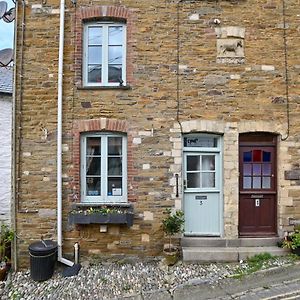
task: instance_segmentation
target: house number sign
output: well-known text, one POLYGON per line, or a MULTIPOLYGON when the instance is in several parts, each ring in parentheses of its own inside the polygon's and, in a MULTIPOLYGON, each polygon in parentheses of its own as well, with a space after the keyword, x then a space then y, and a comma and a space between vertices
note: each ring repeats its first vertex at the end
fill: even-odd
POLYGON ((217 139, 212 137, 185 137, 184 140, 184 146, 187 147, 209 147, 209 148, 218 146, 217 145, 217 139))
POLYGON ((201 196, 203 195, 199 196, 201 195, 196 195, 195 198, 195 200, 198 200, 200 205, 203 205, 204 204, 203 200, 207 200, 207 196, 201 196))

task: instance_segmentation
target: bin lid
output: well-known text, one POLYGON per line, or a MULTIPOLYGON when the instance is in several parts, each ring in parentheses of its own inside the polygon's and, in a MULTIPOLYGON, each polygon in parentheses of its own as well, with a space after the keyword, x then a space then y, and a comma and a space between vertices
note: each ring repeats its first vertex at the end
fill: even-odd
POLYGON ((42 241, 35 242, 31 244, 30 244, 28 248, 31 254, 32 253, 34 255, 45 255, 56 252, 57 246, 57 242, 50 240, 44 240, 42 241))

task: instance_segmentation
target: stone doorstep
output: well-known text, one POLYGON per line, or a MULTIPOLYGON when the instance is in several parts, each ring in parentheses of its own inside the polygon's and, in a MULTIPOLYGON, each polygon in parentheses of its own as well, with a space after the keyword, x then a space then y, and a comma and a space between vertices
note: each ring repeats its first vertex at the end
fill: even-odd
POLYGON ((245 238, 231 239, 227 239, 215 237, 182 237, 181 240, 181 246, 184 247, 257 247, 272 246, 276 246, 278 241, 281 240, 277 237, 263 238, 245 238))
POLYGON ((237 261, 244 260, 257 254, 262 253, 270 253, 271 255, 280 256, 287 255, 289 252, 284 249, 280 248, 276 246, 267 246, 265 247, 183 247, 182 249, 183 257, 183 261, 188 262, 232 262, 237 261))

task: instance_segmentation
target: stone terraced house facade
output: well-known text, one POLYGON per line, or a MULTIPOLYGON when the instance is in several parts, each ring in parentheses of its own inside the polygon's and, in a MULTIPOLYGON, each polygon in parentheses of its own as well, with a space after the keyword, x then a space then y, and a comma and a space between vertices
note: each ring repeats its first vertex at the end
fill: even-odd
MULTIPOLYGON (((68 255, 73 254, 73 244, 79 242, 82 255, 104 255, 121 254, 143 256, 160 255, 164 241, 161 223, 166 208, 182 209, 185 214, 185 227, 183 235, 193 237, 215 237, 229 240, 244 237, 282 237, 300 218, 300 95, 300 40, 300 6, 297 0, 174 1, 92 0, 78 0, 76 4, 66 0, 65 7, 62 89, 62 205, 63 251, 68 255), (105 208, 134 211, 133 224, 75 224, 69 220, 72 211, 105 208)), ((14 126, 17 143, 15 148, 14 215, 18 238, 15 249, 20 267, 28 264, 28 245, 42 237, 56 240, 57 230, 57 116, 60 9, 60 0, 18 2, 16 80, 16 120, 14 126)))

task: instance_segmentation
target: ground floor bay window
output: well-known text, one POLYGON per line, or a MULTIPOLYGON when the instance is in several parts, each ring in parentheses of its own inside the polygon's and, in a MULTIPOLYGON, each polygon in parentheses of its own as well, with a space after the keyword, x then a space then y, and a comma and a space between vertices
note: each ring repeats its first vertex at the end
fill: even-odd
POLYGON ((99 204, 127 202, 127 140, 125 135, 110 133, 104 133, 95 133, 83 134, 81 137, 81 202, 99 204))

